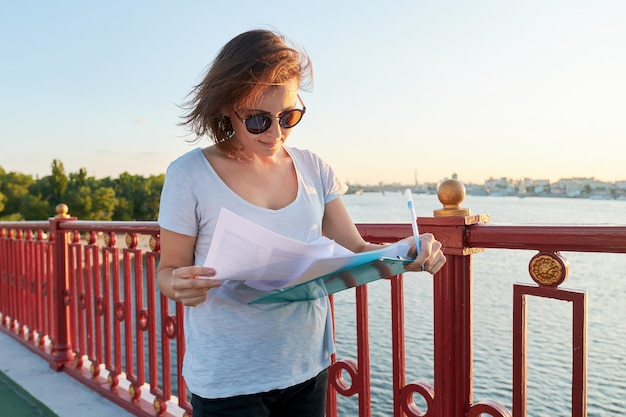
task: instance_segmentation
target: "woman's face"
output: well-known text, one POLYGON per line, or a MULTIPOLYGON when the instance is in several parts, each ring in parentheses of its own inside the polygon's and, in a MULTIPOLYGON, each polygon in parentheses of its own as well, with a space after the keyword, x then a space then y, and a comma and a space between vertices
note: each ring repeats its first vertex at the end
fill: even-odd
POLYGON ((297 108, 299 104, 296 79, 294 81, 283 85, 271 86, 266 89, 252 108, 245 108, 237 111, 230 116, 237 141, 243 146, 243 153, 249 156, 269 157, 274 156, 281 150, 283 144, 291 132, 292 128, 281 128, 278 117, 281 113, 297 108), (267 115, 272 118, 269 128, 260 134, 250 133, 245 125, 245 120, 255 115, 267 115))

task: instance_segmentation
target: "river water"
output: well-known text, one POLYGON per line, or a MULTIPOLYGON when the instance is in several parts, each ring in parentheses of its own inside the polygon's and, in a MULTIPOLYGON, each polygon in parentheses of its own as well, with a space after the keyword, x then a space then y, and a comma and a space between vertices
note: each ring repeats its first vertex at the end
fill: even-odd
MULTIPOLYGON (((570 264, 569 278, 561 287, 588 291, 588 416, 626 416, 626 301, 626 255, 563 252, 570 264)), ((528 274, 528 263, 536 251, 488 249, 474 256, 474 332, 474 402, 488 399, 498 401, 510 410, 512 401, 512 286, 514 282, 533 283, 528 274)), ((528 416, 571 416, 571 303, 539 299, 532 297, 529 302, 528 416)), ((468 196, 461 206, 470 209, 472 214, 491 214, 491 224, 579 224, 626 225, 626 201, 549 198, 488 197, 468 196)), ((432 276, 424 273, 405 274, 407 381, 420 380, 433 384, 433 321, 432 276)), ((392 415, 391 370, 391 344, 389 282, 382 280, 369 285, 369 310, 373 417, 388 417, 392 415)), ((410 217, 404 196, 399 193, 365 193, 344 196, 344 200, 355 222, 408 222, 410 217)), ((335 294, 337 322, 337 344, 338 358, 356 357, 356 343, 354 309, 354 289, 335 294)), ((417 216, 432 216, 433 210, 442 207, 435 195, 413 194, 417 216)), ((357 397, 346 398, 339 396, 340 416, 357 416, 357 397)), ((424 406, 424 402, 416 396, 417 406, 424 406)))

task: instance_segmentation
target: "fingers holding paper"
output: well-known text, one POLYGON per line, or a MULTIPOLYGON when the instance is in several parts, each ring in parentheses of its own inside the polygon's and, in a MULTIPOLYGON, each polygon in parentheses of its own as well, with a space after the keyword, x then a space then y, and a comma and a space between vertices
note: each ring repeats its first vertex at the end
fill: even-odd
POLYGON ((196 242, 196 237, 176 233, 161 227, 160 231, 161 257, 158 268, 158 283, 160 291, 167 297, 188 306, 195 306, 205 301, 209 290, 220 285, 220 281, 214 280, 216 272, 213 268, 197 266, 186 266, 194 264, 194 249, 196 242))
POLYGON ((171 275, 170 284, 175 300, 189 306, 195 306, 203 302, 207 299, 207 294, 210 289, 220 286, 221 281, 210 279, 215 276, 215 272, 212 268, 196 266, 188 266, 186 267, 180 267, 172 270, 171 275))
POLYGON ((414 261, 406 265, 405 268, 408 271, 420 271, 424 270, 433 274, 437 273, 442 268, 446 261, 445 255, 443 254, 442 245, 431 233, 420 234, 420 253, 416 256, 416 249, 415 242, 413 237, 407 238, 410 246, 407 256, 411 257, 415 257, 414 261))

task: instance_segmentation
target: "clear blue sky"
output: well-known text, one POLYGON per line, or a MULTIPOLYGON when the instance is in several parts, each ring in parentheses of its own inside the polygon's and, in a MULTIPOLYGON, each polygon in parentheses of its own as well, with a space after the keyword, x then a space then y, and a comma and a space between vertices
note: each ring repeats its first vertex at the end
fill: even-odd
POLYGON ((5 2, 0 19, 0 168, 39 176, 48 175, 53 158, 62 161, 68 173, 84 168, 94 177, 116 176, 123 172, 142 175, 163 174, 169 162, 192 147, 184 141, 188 132, 177 124, 182 113, 179 106, 223 44, 240 32, 255 28, 276 29, 307 50, 315 65, 314 91, 301 94, 309 110, 288 140, 288 145, 312 149, 334 166, 341 178, 352 183, 413 182, 416 171, 419 182, 438 182, 456 172, 463 182, 481 182, 490 177, 558 179, 573 177, 594 177, 608 182, 626 179, 626 0, 433 1, 252 1, 40 1, 5 2))

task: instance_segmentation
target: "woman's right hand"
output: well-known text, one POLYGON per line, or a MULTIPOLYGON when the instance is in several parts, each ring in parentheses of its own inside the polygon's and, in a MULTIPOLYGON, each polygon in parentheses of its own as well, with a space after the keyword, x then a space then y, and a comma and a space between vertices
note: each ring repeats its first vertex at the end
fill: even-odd
POLYGON ((161 255, 158 267, 158 286, 162 293, 167 297, 188 306, 195 306, 205 301, 209 290, 220 286, 221 281, 210 279, 216 275, 214 268, 198 266, 178 266, 182 265, 194 265, 194 254, 196 237, 185 235, 160 228, 160 243, 161 255))
POLYGON ((221 286, 221 281, 209 278, 215 276, 215 270, 209 267, 193 266, 185 266, 185 267, 172 268, 169 282, 171 298, 187 306, 195 306, 207 300, 208 290, 221 286))

